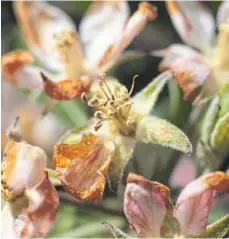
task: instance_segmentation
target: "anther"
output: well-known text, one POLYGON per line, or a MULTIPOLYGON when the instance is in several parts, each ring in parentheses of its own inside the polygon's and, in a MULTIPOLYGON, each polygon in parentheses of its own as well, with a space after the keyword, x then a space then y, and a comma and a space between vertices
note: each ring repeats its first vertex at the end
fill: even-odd
POLYGON ((106 116, 103 112, 99 111, 97 111, 94 113, 94 117, 99 120, 101 120, 99 121, 103 120, 101 121, 106 120, 106 116))
POLYGON ((88 102, 88 104, 91 108, 92 107, 98 106, 99 103, 99 99, 96 97, 91 98, 88 102))
POLYGON ((81 100, 85 102, 85 103, 88 102, 88 98, 86 94, 86 92, 83 92, 81 95, 81 100))

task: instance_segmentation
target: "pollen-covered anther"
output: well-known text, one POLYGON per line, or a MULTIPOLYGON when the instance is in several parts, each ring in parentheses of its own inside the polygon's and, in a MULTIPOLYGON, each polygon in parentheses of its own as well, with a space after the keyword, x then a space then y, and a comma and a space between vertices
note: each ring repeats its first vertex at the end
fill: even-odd
POLYGON ((95 107, 99 105, 99 98, 95 97, 94 97, 89 100, 88 101, 88 106, 93 107, 95 107))
POLYGON ((147 19, 151 21, 156 19, 157 17, 157 8, 153 5, 146 2, 141 2, 138 6, 139 11, 149 18, 147 19))
POLYGON ((101 111, 96 111, 94 114, 94 116, 97 120, 102 121, 108 120, 109 119, 106 114, 101 111))

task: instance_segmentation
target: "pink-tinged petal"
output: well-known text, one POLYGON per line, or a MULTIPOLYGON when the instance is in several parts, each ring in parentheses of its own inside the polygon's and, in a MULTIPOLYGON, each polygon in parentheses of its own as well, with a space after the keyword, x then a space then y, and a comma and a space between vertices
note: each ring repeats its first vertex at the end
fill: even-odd
POLYGON ((196 171, 195 165, 194 161, 186 156, 180 160, 177 164, 170 177, 170 185, 174 187, 183 188, 190 182, 195 179, 196 171))
POLYGON ((159 71, 166 71, 170 69, 171 65, 177 58, 185 56, 199 55, 199 53, 190 47, 180 44, 172 44, 172 45, 166 48, 167 49, 153 51, 151 52, 152 56, 159 57, 163 57, 163 59, 161 63, 159 65, 159 71))
POLYGON ((169 200, 170 190, 165 185, 155 182, 148 180, 142 176, 130 173, 127 180, 127 184, 125 192, 124 203, 124 212, 129 222, 131 227, 135 230, 139 237, 160 237, 160 230, 164 219, 167 212, 167 207, 169 200))
POLYGON ((224 23, 229 20, 229 1, 223 1, 220 5, 218 9, 217 15, 216 20, 217 18, 217 24, 218 26, 224 23))
POLYGON ((171 65, 170 69, 174 72, 174 76, 177 82, 183 91, 184 93, 184 98, 188 100, 192 99, 196 88, 202 85, 211 72, 211 66, 199 55, 193 55, 189 56, 181 57, 175 60, 171 65))
POLYGON ((26 189, 31 189, 36 187, 44 180, 45 176, 44 172, 47 162, 47 157, 45 153, 41 148, 33 146, 25 142, 16 142, 11 140, 7 146, 4 153, 6 158, 6 183, 9 189, 16 194, 21 192, 26 189))
POLYGON ((157 16, 157 8, 153 5, 150 4, 146 2, 141 2, 139 5, 138 9, 131 17, 128 21, 119 39, 116 43, 112 44, 108 47, 106 51, 103 55, 98 64, 99 67, 101 67, 118 57, 129 45, 140 32, 143 31, 149 21, 155 20, 157 16))
POLYGON ((31 50, 45 66, 49 67, 53 70, 60 71, 61 67, 58 61, 53 58, 53 48, 55 44, 54 34, 64 29, 73 29, 75 32, 76 30, 74 23, 69 16, 60 9, 49 4, 49 3, 42 1, 14 1, 14 8, 16 17, 25 39, 31 50))
POLYGON ((25 50, 16 50, 5 54, 2 58, 2 67, 3 79, 18 88, 31 89, 38 89, 42 90, 43 88, 42 80, 39 73, 41 69, 38 67, 32 65, 32 64, 34 60, 32 54, 25 50))
POLYGON ((58 194, 55 188, 54 188, 47 175, 46 176, 42 183, 38 187, 37 189, 29 190, 26 191, 26 195, 28 198, 29 203, 28 208, 22 210, 17 217, 14 222, 12 226, 18 237, 23 238, 42 238, 46 236, 52 228, 56 217, 57 209, 59 205, 59 201, 58 194))
POLYGON ((206 230, 208 214, 209 214, 213 204, 214 204, 216 197, 216 192, 229 192, 229 175, 222 172, 215 172, 203 176, 189 183, 184 189, 179 196, 174 211, 174 215, 178 220, 180 224, 181 228, 181 232, 185 235, 194 235, 205 231, 206 230))
POLYGON ((152 52, 152 56, 159 57, 163 57, 163 59, 159 66, 159 71, 165 71, 170 69, 171 65, 174 61, 175 60, 180 57, 187 56, 195 55, 199 55, 199 53, 191 48, 182 44, 172 44, 172 45, 165 49, 161 50, 157 50, 152 52))
POLYGON ((198 48, 203 48, 208 47, 211 45, 214 35, 215 28, 215 24, 213 15, 209 9, 204 5, 198 1, 167 1, 167 8, 174 26, 182 39, 185 43, 198 48))
POLYGON ((105 187, 106 180, 104 174, 108 171, 111 161, 114 150, 114 146, 113 142, 102 136, 96 136, 92 134, 84 134, 80 142, 76 144, 57 144, 54 149, 53 163, 56 167, 59 173, 59 177, 66 190, 74 196, 80 199, 85 200, 91 200, 95 203, 99 203, 102 198, 105 187))
POLYGON ((127 1, 97 1, 92 3, 90 7, 84 16, 80 24, 79 29, 80 37, 82 41, 84 48, 87 60, 90 66, 95 66, 104 53, 111 44, 115 44, 119 39, 124 29, 126 23, 129 17, 129 7, 127 1))

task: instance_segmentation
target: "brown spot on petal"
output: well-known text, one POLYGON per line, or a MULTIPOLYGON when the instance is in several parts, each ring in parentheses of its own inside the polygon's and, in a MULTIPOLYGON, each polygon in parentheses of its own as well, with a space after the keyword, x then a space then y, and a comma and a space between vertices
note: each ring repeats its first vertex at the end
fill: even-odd
POLYGON ((90 133, 88 134, 84 134, 80 142, 76 144, 59 144, 55 145, 54 151, 53 164, 56 167, 62 168, 66 168, 71 166, 73 160, 77 158, 85 158, 88 153, 89 153, 96 142, 98 138, 99 137, 94 135, 90 133))
POLYGON ((43 80, 44 88, 44 92, 50 97, 57 100, 71 100, 75 98, 80 96, 83 91, 84 91, 82 87, 81 80, 73 80, 67 79, 59 82, 55 82, 49 79, 45 74, 41 72, 41 76, 43 80))
POLYGON ((22 68, 26 65, 31 64, 32 64, 34 60, 32 54, 27 51, 23 50, 16 50, 5 54, 2 58, 2 71, 4 75, 9 82, 13 84, 17 84, 17 82, 15 80, 14 75, 22 68))
POLYGON ((219 192, 229 192, 229 175, 219 171, 217 172, 212 173, 204 179, 204 182, 208 184, 209 187, 219 192))
POLYGON ((195 89, 199 86, 193 80, 191 75, 191 71, 185 70, 177 70, 175 71, 174 72, 174 76, 177 82, 183 91, 184 93, 184 99, 187 100, 191 100, 193 97, 195 89))
POLYGON ((151 21, 156 19, 157 17, 157 7, 147 2, 141 2, 139 5, 139 11, 144 15, 148 17, 149 18, 147 19, 151 21))
POLYGON ((135 183, 142 186, 146 187, 150 189, 153 187, 156 191, 158 191, 163 198, 165 202, 168 202, 168 200, 170 196, 170 189, 166 186, 162 184, 155 181, 151 181, 143 177, 143 176, 132 173, 129 173, 127 180, 127 183, 135 183))

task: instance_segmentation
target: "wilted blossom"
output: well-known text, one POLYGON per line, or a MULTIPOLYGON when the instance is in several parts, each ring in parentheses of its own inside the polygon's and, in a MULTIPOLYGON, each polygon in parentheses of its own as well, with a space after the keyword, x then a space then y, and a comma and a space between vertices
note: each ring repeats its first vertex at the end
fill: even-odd
MULTIPOLYGON (((170 237, 198 237, 204 233, 211 232, 213 235, 207 234, 203 237, 219 237, 214 235, 214 225, 207 227, 208 216, 215 201, 217 192, 229 192, 229 175, 219 171, 213 173, 207 174, 200 177, 189 183, 180 194, 174 208, 170 198, 170 189, 166 186, 157 182, 151 181, 139 175, 132 173, 128 176, 124 199, 124 212, 130 224, 130 227, 137 233, 138 237, 146 237, 150 238, 155 237, 159 238, 170 237)), ((221 237, 226 234, 229 229, 228 224, 229 217, 227 216, 222 220, 226 222, 225 226, 219 230, 220 226, 218 222, 218 232, 222 233, 221 237)))
POLYGON ((4 152, 4 159, 1 170, 2 176, 2 187, 1 189, 2 197, 6 202, 3 208, 1 221, 2 223, 2 238, 36 238, 45 237, 53 226, 55 219, 57 210, 59 203, 58 194, 45 172, 45 168, 47 163, 47 157, 44 151, 40 148, 31 145, 22 140, 20 130, 17 125, 13 125, 8 132, 9 141, 4 152))
POLYGON ((93 117, 85 127, 68 132, 60 141, 61 143, 56 145, 54 151, 54 164, 59 174, 60 179, 67 190, 79 199, 90 199, 96 202, 99 202, 103 194, 106 181, 104 175, 108 171, 108 178, 111 190, 116 191, 123 173, 123 171, 134 150, 135 145, 137 141, 158 144, 176 149, 186 153, 190 153, 192 149, 190 142, 184 133, 175 126, 166 121, 149 115, 157 99, 159 94, 166 82, 172 78, 171 72, 165 72, 153 81, 140 92, 132 98, 130 96, 133 90, 135 77, 130 91, 123 85, 114 82, 108 83, 103 75, 99 81, 100 91, 96 96, 90 96, 82 93, 82 98, 89 106, 98 108, 93 117))
POLYGON ((15 14, 26 41, 31 51, 50 72, 36 66, 32 65, 34 60, 32 54, 25 50, 15 50, 3 56, 2 63, 2 71, 6 80, 20 88, 43 90, 48 96, 57 100, 70 100, 81 95, 82 92, 88 91, 93 81, 101 71, 105 71, 106 67, 116 59, 132 41, 145 27, 148 21, 154 20, 157 15, 157 9, 152 5, 145 2, 140 3, 137 11, 129 18, 130 10, 126 1, 100 1, 92 3, 82 20, 79 27, 79 33, 77 33, 76 27, 73 21, 60 9, 42 1, 15 1, 14 6, 15 14))
POLYGON ((174 44, 163 50, 155 51, 151 54, 155 56, 165 57, 158 67, 162 71, 170 69, 174 72, 175 79, 180 86, 184 93, 184 97, 189 100, 194 98, 194 93, 196 88, 204 84, 204 88, 201 97, 207 96, 216 92, 228 81, 229 77, 229 2, 227 1, 222 2, 217 13, 217 24, 219 32, 217 38, 217 45, 213 44, 215 40, 215 23, 213 15, 207 6, 197 1, 188 2, 184 1, 167 1, 166 5, 173 24, 181 38, 186 45, 180 44, 174 44), (197 51, 193 48, 197 48, 200 52, 197 51))

